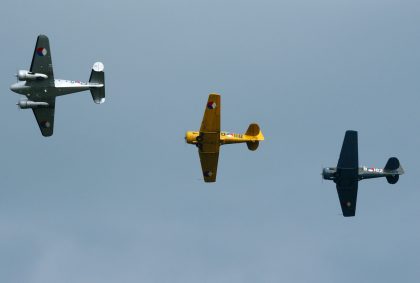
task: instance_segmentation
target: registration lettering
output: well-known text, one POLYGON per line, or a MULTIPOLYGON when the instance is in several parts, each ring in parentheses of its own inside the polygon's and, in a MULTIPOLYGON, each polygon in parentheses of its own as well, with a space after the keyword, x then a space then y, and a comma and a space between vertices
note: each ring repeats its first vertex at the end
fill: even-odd
POLYGON ((363 171, 373 173, 383 173, 383 169, 379 168, 369 168, 365 166, 363 167, 363 171))

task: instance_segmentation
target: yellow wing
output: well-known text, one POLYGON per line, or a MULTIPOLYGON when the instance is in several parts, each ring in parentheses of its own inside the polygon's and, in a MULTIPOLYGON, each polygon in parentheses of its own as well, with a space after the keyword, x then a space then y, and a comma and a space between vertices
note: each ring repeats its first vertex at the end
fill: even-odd
POLYGON ((210 94, 207 102, 203 118, 200 129, 200 133, 199 138, 196 139, 200 141, 199 152, 200 159, 204 180, 206 182, 215 182, 216 180, 218 159, 219 154, 220 142, 220 100, 221 102, 220 95, 216 94, 210 94))
POLYGON ((200 135, 202 139, 199 148, 199 153, 200 159, 204 180, 206 182, 215 182, 216 180, 217 168, 218 160, 220 145, 220 133, 211 133, 201 132, 200 135))
POLYGON ((203 118, 200 129, 200 132, 216 132, 220 133, 220 116, 221 102, 220 95, 216 94, 210 94, 207 102, 203 118))
POLYGON ((199 150, 199 153, 202 170, 205 183, 206 182, 216 182, 217 168, 219 152, 203 152, 199 150))

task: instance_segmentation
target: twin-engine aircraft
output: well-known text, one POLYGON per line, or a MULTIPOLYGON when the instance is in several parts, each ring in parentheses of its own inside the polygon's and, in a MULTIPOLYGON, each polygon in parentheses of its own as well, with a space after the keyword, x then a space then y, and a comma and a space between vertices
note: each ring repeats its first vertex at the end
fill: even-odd
POLYGON ((397 183, 400 175, 404 174, 404 171, 396 157, 391 157, 388 161, 383 169, 379 168, 373 168, 363 167, 359 168, 358 157, 358 140, 356 131, 346 131, 337 167, 323 168, 322 177, 327 180, 332 180, 335 182, 343 214, 344 217, 355 216, 358 185, 358 181, 365 179, 384 177, 387 179, 388 183, 393 184, 397 183))
POLYGON ((21 69, 16 75, 19 81, 9 87, 14 92, 25 96, 28 98, 20 100, 17 104, 20 109, 32 109, 40 129, 43 136, 47 137, 53 135, 55 102, 56 97, 59 96, 87 90, 91 91, 92 97, 95 103, 100 104, 105 101, 104 65, 100 62, 96 62, 93 66, 90 78, 88 83, 77 81, 54 79, 50 47, 48 37, 44 35, 39 35, 36 44, 29 72, 21 69))
POLYGON ((221 100, 220 95, 216 94, 210 94, 206 106, 203 118, 199 132, 189 131, 186 134, 185 139, 188 144, 193 144, 197 146, 198 150, 203 174, 205 182, 216 182, 217 169, 220 145, 238 143, 247 143, 248 149, 253 151, 257 149, 260 141, 265 140, 258 124, 250 124, 245 134, 236 134, 228 132, 221 132, 220 127, 220 123, 221 100))

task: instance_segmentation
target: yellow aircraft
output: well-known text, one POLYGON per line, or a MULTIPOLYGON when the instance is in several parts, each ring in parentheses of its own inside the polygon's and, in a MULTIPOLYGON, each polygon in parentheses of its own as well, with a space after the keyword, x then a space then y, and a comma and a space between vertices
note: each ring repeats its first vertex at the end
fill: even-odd
POLYGON ((216 182, 217 167, 220 145, 238 143, 247 143, 248 149, 253 151, 257 149, 260 141, 264 141, 264 137, 257 123, 250 124, 245 134, 238 134, 227 132, 221 132, 220 127, 220 123, 221 99, 219 94, 210 94, 206 106, 203 118, 199 132, 191 131, 186 132, 185 140, 189 144, 195 144, 198 148, 201 165, 205 182, 216 182))

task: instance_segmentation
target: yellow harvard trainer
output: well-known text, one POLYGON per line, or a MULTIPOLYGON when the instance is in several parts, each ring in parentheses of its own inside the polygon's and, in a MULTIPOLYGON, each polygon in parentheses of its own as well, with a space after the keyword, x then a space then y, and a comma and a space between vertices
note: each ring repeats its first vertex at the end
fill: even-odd
POLYGON ((227 132, 221 132, 220 127, 220 119, 221 99, 219 94, 210 94, 208 100, 199 132, 189 131, 186 134, 185 139, 188 144, 193 144, 197 146, 199 153, 202 170, 205 182, 215 182, 216 180, 217 168, 220 144, 247 143, 248 149, 253 151, 257 149, 260 141, 264 140, 264 137, 257 124, 250 124, 245 134, 238 134, 227 132))

